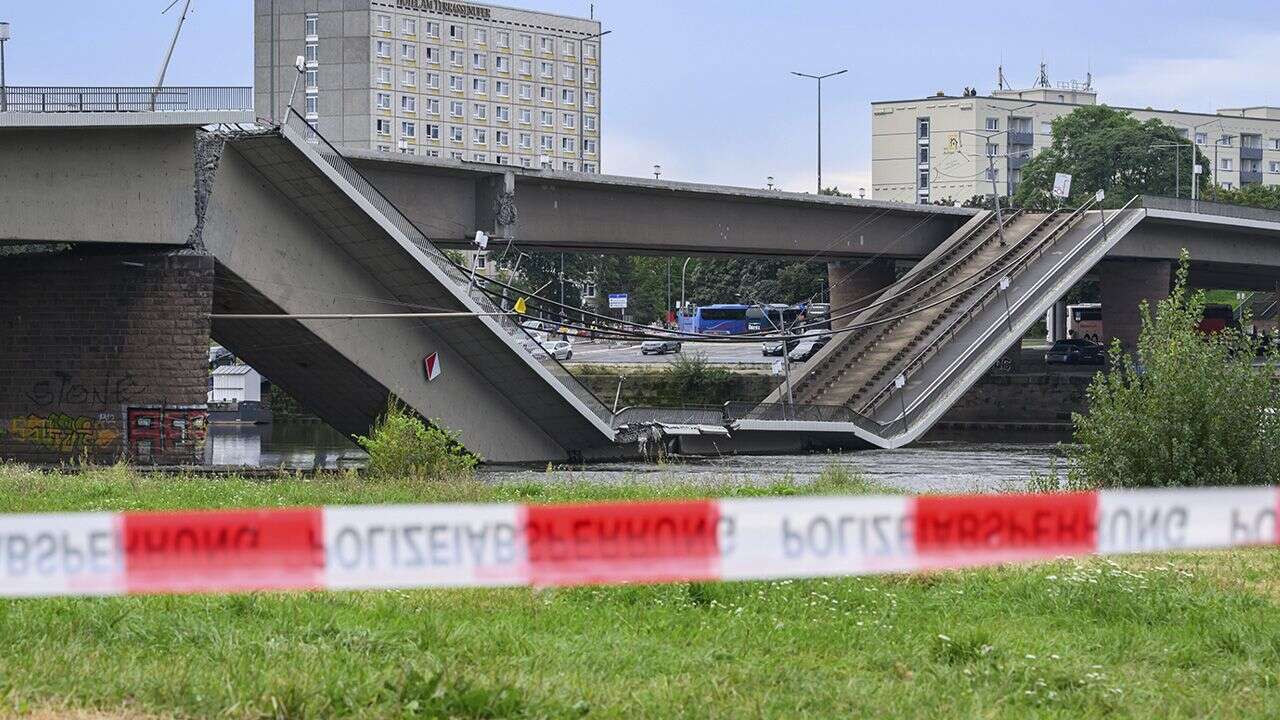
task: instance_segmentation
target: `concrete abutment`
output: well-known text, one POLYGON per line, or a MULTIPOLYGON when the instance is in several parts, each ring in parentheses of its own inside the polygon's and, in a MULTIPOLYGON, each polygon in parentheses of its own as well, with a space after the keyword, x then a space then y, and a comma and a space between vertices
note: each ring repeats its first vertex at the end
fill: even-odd
POLYGON ((1108 345, 1112 339, 1119 339, 1126 350, 1136 350, 1141 327, 1140 304, 1149 302, 1154 312, 1154 305, 1169 296, 1173 272, 1173 263, 1166 260, 1107 260, 1098 265, 1103 316, 1103 334, 1108 345))
POLYGON ((832 322, 834 328, 845 327, 851 323, 855 315, 850 312, 872 302, 874 297, 894 282, 896 278, 895 261, 883 259, 856 259, 828 263, 828 287, 833 316, 848 315, 832 322))

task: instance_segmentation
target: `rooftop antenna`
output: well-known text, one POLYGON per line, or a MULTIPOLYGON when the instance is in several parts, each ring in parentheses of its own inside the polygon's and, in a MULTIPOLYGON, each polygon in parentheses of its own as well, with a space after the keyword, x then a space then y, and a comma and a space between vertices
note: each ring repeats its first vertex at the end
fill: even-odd
POLYGON ((1086 74, 1085 89, 1090 91, 1094 88, 1092 86, 1091 57, 1087 61, 1087 69, 1086 74))
POLYGON ((1047 65, 1044 61, 1043 62, 1043 56, 1039 66, 1039 76, 1036 83, 1037 87, 1044 88, 1050 88, 1050 83, 1047 74, 1047 65))
POLYGON ((997 82, 999 91, 1008 89, 1006 79, 1004 73, 1002 64, 999 64, 997 71, 997 82))
MULTIPOLYGON (((192 0, 185 0, 183 9, 169 46, 151 97, 151 110, 155 110, 157 97, 163 85, 169 64, 181 31, 190 10, 192 0)), ((165 14, 179 2, 184 0, 173 0, 161 14, 165 14)))

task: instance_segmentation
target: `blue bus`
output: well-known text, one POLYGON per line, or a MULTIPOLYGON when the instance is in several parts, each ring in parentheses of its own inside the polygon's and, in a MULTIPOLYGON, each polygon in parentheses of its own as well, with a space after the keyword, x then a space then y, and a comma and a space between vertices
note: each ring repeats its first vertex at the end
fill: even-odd
POLYGON ((678 322, 680 331, 688 333, 727 335, 743 334, 747 332, 747 322, 748 306, 740 304, 718 304, 699 307, 690 315, 680 315, 678 322))

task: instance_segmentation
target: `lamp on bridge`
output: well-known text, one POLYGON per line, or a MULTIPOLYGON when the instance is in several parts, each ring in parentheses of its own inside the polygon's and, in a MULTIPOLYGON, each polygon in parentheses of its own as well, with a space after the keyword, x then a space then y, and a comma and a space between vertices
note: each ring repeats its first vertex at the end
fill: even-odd
POLYGON ((767 181, 768 189, 772 190, 774 187, 774 177, 772 176, 768 176, 767 181))
POLYGON ((7 84, 5 78, 5 62, 4 51, 5 43, 11 38, 11 31, 10 22, 0 22, 0 112, 7 111, 7 84))
POLYGON ((662 168, 660 164, 654 164, 653 168, 655 179, 660 179, 662 168))

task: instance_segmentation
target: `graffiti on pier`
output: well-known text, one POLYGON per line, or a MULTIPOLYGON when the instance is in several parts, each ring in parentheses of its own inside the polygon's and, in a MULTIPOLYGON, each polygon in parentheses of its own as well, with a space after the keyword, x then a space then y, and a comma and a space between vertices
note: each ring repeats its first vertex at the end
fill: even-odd
POLYGON ((120 433, 114 424, 105 424, 85 416, 73 416, 61 413, 53 413, 46 416, 32 415, 11 419, 5 428, 0 428, 0 437, 8 436, 19 441, 29 443, 61 453, 72 454, 84 451, 96 452, 110 449, 120 439, 120 433))
POLYGON ((88 385, 74 380, 71 375, 58 370, 56 380, 44 380, 36 383, 26 397, 38 408, 59 407, 65 405, 83 405, 90 404, 104 407, 128 403, 139 395, 145 389, 138 384, 134 375, 127 372, 117 377, 105 377, 101 381, 88 385))
POLYGON ((135 456, 144 459, 155 455, 180 449, 194 450, 203 447, 206 434, 208 414, 205 408, 190 408, 137 407, 128 409, 127 417, 128 441, 130 449, 135 456))

